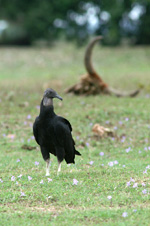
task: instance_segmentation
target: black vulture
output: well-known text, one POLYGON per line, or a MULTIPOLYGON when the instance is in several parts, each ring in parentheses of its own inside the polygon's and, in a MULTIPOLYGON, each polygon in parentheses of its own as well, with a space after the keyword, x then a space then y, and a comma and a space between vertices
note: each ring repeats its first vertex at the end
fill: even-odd
POLYGON ((64 158, 67 164, 71 163, 75 163, 74 158, 75 160, 75 155, 81 155, 75 148, 75 143, 72 137, 72 128, 70 122, 66 119, 62 117, 56 115, 54 111, 53 100, 53 98, 57 98, 61 100, 62 100, 62 96, 61 98, 57 93, 57 92, 50 88, 48 88, 44 93, 43 99, 42 99, 40 107, 40 112, 39 116, 35 119, 35 121, 33 125, 33 132, 36 142, 39 144, 43 158, 46 162, 46 176, 49 176, 50 154, 50 153, 56 156, 57 156, 58 164, 58 173, 60 172, 61 168, 61 162, 62 162, 64 158))

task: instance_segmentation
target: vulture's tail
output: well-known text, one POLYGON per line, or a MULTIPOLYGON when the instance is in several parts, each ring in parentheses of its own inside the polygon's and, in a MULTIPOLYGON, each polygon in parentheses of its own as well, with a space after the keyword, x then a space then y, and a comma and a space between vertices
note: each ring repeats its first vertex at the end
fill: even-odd
POLYGON ((81 157, 81 155, 76 149, 75 151, 75 155, 80 155, 81 157))

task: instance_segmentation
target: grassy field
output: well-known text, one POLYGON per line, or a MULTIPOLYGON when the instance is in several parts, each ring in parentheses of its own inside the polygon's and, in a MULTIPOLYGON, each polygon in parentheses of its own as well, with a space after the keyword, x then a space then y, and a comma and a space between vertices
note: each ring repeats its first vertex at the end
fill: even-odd
POLYGON ((74 46, 58 43, 52 48, 1 48, 0 63, 0 107, 1 111, 0 120, 0 225, 11 226, 57 225, 74 226, 82 225, 135 226, 149 226, 150 212, 150 78, 150 47, 130 48, 103 48, 98 46, 94 48, 93 61, 96 69, 108 84, 121 90, 131 90, 137 88, 143 88, 137 98, 119 98, 111 96, 88 96, 90 97, 68 95, 63 91, 68 87, 78 82, 81 75, 85 73, 83 62, 84 48, 78 49, 74 46), (39 148, 33 138, 32 125, 39 112, 39 106, 44 90, 48 87, 54 88, 63 98, 63 102, 54 99, 56 113, 67 118, 71 122, 77 149, 83 154, 76 157, 76 164, 67 166, 63 161, 61 174, 57 177, 57 159, 51 155, 51 173, 49 177, 45 177, 45 163, 42 158, 39 148), (97 138, 93 135, 92 128, 95 122, 114 130, 114 137, 97 138))

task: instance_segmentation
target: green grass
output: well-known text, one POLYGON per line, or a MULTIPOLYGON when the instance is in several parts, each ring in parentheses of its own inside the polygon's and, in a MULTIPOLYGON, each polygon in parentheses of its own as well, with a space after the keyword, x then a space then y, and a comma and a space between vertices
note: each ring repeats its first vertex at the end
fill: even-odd
POLYGON ((79 81, 80 75, 85 73, 83 62, 84 48, 78 49, 71 45, 66 45, 59 43, 52 49, 22 48, 1 48, 0 65, 0 106, 1 110, 0 119, 0 204, 0 225, 10 226, 47 225, 110 225, 114 226, 135 225, 140 226, 149 225, 150 211, 150 169, 147 169, 147 173, 142 174, 150 163, 150 110, 149 97, 150 83, 149 76, 150 68, 149 64, 150 48, 110 48, 95 47, 93 58, 93 63, 96 69, 108 84, 123 90, 130 90, 139 87, 144 88, 136 98, 118 98, 111 96, 88 96, 90 97, 68 95, 64 93, 65 89, 79 81), (50 181, 45 176, 45 163, 42 158, 39 148, 32 138, 32 124, 39 111, 38 107, 44 91, 47 87, 55 88, 63 98, 63 103, 58 100, 54 101, 56 113, 65 117, 71 122, 73 129, 73 135, 76 141, 77 150, 83 153, 81 157, 77 156, 75 165, 68 166, 63 161, 61 174, 57 177, 57 161, 55 157, 51 156, 50 181), (96 123, 115 130, 115 139, 108 137, 100 139, 93 137, 92 127, 96 123), (32 150, 23 149, 24 145, 35 148, 32 150), (109 166, 109 162, 118 161, 113 166, 109 166), (132 177, 136 181, 127 186, 132 177), (78 180, 78 184, 73 186, 73 179, 78 180), (123 212, 127 212, 128 217, 122 217, 123 212), (28 181, 28 176, 32 177, 32 180, 28 181), (135 182, 139 184, 134 189, 135 182), (98 154, 104 152, 103 157, 98 154), (35 165, 36 160, 40 165, 35 165), (109 201, 108 196, 113 196, 109 201), (146 194, 142 193, 146 188, 146 194), (25 196, 21 196, 24 192, 25 196))

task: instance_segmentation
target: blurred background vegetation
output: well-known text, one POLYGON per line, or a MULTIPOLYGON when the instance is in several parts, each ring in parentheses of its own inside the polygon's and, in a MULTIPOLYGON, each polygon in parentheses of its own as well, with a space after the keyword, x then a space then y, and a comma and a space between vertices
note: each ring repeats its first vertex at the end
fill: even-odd
POLYGON ((85 44, 89 37, 89 36, 102 35, 104 36, 103 44, 113 46, 123 44, 121 43, 126 43, 130 45, 150 45, 150 0, 95 0, 91 1, 83 0, 60 0, 62 1, 53 0, 0 0, 0 44, 30 45, 37 42, 50 44, 55 40, 60 39, 65 40, 74 41, 79 45, 85 44))

